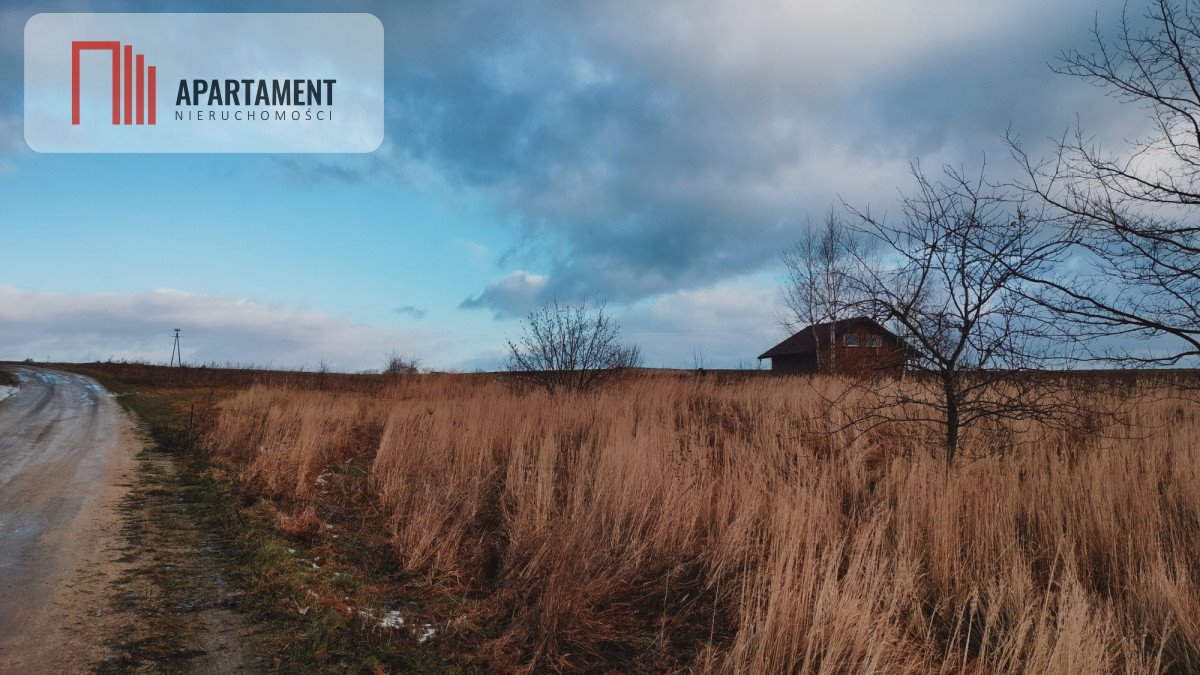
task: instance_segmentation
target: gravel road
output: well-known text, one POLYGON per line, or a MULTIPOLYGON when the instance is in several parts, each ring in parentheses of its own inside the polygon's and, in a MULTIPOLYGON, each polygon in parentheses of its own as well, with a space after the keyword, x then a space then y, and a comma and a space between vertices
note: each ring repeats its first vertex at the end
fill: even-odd
POLYGON ((59 670, 66 664, 86 662, 103 647, 87 643, 89 616, 97 616, 105 584, 104 568, 119 540, 120 516, 118 511, 138 447, 131 422, 111 397, 95 380, 79 375, 27 367, 6 366, 22 381, 16 391, 0 401, 0 673, 59 670), (81 577, 95 581, 79 583, 81 577))

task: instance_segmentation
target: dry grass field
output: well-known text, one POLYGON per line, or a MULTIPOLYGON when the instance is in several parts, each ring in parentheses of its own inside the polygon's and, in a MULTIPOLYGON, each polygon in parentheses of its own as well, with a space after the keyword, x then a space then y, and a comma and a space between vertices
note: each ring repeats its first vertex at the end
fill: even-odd
POLYGON ((1064 429, 1036 425, 967 432, 961 461, 946 471, 936 436, 885 426, 861 435, 843 431, 821 396, 842 385, 830 381, 770 378, 718 382, 710 378, 660 376, 626 380, 592 394, 550 397, 477 376, 429 375, 403 378, 370 393, 256 385, 219 402, 205 438, 215 463, 247 489, 276 502, 283 527, 320 539, 351 511, 387 543, 385 565, 447 598, 431 619, 441 638, 469 644, 480 664, 500 670, 690 670, 721 672, 1200 672, 1200 404, 1165 392, 1095 387, 1097 406, 1125 409, 1124 424, 1103 425, 1086 414, 1064 429))

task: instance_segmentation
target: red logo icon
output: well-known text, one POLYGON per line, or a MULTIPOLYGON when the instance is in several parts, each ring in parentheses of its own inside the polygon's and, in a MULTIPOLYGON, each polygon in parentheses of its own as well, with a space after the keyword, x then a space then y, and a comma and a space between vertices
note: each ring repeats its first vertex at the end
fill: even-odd
POLYGON ((156 66, 145 66, 144 54, 137 54, 135 59, 132 45, 123 45, 118 41, 72 41, 72 125, 80 125, 80 54, 86 50, 111 51, 112 113, 112 124, 121 125, 123 109, 123 124, 156 125, 156 66), (136 88, 136 123, 134 113, 134 92, 136 88), (123 81, 124 105, 120 104, 123 81), (136 83, 134 72, 136 67, 136 83))

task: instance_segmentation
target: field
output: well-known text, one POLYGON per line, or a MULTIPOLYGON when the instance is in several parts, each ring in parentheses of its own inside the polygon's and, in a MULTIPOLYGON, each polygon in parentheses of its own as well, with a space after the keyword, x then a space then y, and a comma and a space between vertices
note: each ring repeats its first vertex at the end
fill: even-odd
POLYGON ((326 619, 378 633, 377 611, 356 603, 401 608, 408 623, 401 637, 470 667, 504 670, 690 670, 721 672, 1197 672, 1200 664, 1200 404, 1180 391, 1127 386, 1092 386, 1095 407, 1123 411, 1118 424, 1082 412, 1067 425, 1024 424, 967 433, 959 462, 947 472, 935 434, 890 426, 853 434, 822 402, 841 385, 833 381, 787 378, 635 377, 591 394, 550 396, 483 376, 424 375, 389 379, 240 383, 198 414, 201 439, 216 473, 270 506, 280 528, 333 569, 368 569, 382 580, 362 602, 328 584, 307 591, 295 610, 319 607, 326 619))

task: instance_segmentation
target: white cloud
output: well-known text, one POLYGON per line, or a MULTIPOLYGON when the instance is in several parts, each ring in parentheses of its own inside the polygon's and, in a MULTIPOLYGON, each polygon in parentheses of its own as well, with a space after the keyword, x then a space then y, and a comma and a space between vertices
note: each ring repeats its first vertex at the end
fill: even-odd
POLYGON ((457 358, 443 350, 441 336, 429 331, 388 331, 311 309, 299 309, 250 299, 194 294, 172 289, 157 289, 135 294, 65 294, 32 292, 0 285, 0 359, 47 358, 70 361, 113 358, 166 361, 170 354, 173 328, 182 328, 184 356, 189 363, 251 363, 281 367, 313 366, 323 359, 340 369, 377 368, 390 350, 419 354, 430 364, 457 358))
POLYGON ((840 88, 866 76, 875 77, 904 72, 931 56, 940 56, 985 42, 994 42, 1018 29, 1027 32, 1061 31, 1063 17, 1086 18, 1095 8, 1095 3, 1047 3, 1036 0, 1021 0, 1003 3, 965 0, 862 0, 858 2, 763 0, 750 4, 736 0, 699 3, 675 0, 651 5, 636 2, 606 3, 597 6, 596 31, 644 63, 658 64, 665 75, 728 83, 737 80, 742 86, 771 85, 782 81, 807 87, 840 88))
POLYGON ((756 357, 781 339, 777 318, 780 307, 777 287, 771 281, 758 278, 743 278, 718 283, 710 286, 660 295, 652 300, 624 308, 614 309, 614 317, 625 339, 641 347, 647 367, 689 367, 692 350, 703 352, 713 367, 753 366, 756 357))
POLYGON ((478 242, 468 239, 461 239, 456 242, 464 252, 469 264, 474 267, 481 267, 490 261, 491 257, 491 252, 488 246, 478 242))
MULTIPOLYGON (((783 338, 779 327, 780 297, 776 281, 760 275, 721 281, 698 288, 660 294, 633 304, 608 304, 606 310, 620 328, 622 340, 641 347, 645 365, 651 367, 689 367, 692 350, 703 352, 713 367, 754 367, 755 357, 783 338)), ((492 308, 497 319, 519 318, 545 300, 539 296, 550 281, 544 276, 518 271, 489 284, 482 295, 463 302, 468 308, 492 308)), ((501 366, 505 355, 503 351, 481 350, 476 356, 459 362, 457 367, 467 370, 478 368, 492 369, 501 366)))

